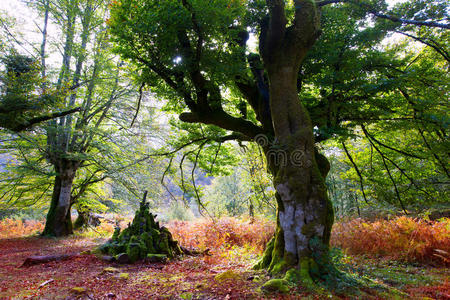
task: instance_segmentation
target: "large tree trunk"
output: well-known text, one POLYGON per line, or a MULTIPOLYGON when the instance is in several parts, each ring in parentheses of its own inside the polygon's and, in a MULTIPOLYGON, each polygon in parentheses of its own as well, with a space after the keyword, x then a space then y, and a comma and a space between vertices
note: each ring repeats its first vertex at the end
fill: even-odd
POLYGON ((270 21, 262 27, 260 50, 269 81, 271 115, 273 123, 274 139, 264 148, 270 170, 273 175, 278 206, 277 219, 277 228, 274 239, 270 242, 259 267, 268 268, 271 273, 284 272, 291 268, 298 268, 302 281, 311 282, 311 277, 316 271, 325 269, 320 267, 324 258, 326 260, 334 214, 331 202, 328 198, 324 179, 329 169, 329 164, 325 157, 319 154, 315 148, 312 124, 308 113, 298 96, 297 83, 299 68, 308 50, 313 44, 319 33, 318 12, 313 2, 306 0, 297 0, 294 4, 298 7, 293 25, 286 28, 287 21, 284 15, 284 2, 277 0, 268 1, 270 12, 270 21))
POLYGON ((324 179, 330 167, 326 158, 313 149, 310 153, 303 152, 304 147, 289 151, 281 150, 277 146, 278 150, 270 149, 265 152, 274 178, 274 185, 276 189, 277 211, 277 226, 275 236, 269 244, 258 267, 268 269, 270 273, 276 274, 292 268, 297 268, 307 270, 303 274, 309 275, 311 268, 317 269, 322 263, 328 263, 327 258, 331 229, 334 219, 334 212, 331 202, 328 198, 324 179), (281 158, 283 154, 285 158, 281 158))
POLYGON ((55 168, 57 172, 54 185, 50 208, 47 215, 45 227, 42 235, 59 237, 69 235, 73 233, 70 209, 71 207, 71 194, 72 186, 76 171, 76 168, 74 164, 69 162, 59 164, 60 166, 55 168))

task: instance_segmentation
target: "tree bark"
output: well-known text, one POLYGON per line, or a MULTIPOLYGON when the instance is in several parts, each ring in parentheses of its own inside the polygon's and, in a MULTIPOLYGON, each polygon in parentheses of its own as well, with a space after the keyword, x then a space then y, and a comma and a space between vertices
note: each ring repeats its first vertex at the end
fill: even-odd
POLYGON ((293 155, 286 151, 288 160, 281 163, 273 154, 273 149, 268 149, 266 154, 274 179, 274 186, 276 190, 276 198, 278 206, 277 215, 277 226, 274 238, 268 245, 261 261, 257 267, 267 269, 272 273, 281 273, 292 267, 309 268, 321 265, 315 261, 319 256, 321 261, 326 260, 332 226, 334 219, 334 212, 331 202, 328 197, 324 179, 329 169, 326 158, 313 149, 312 155, 300 155, 305 161, 303 165, 295 159, 289 162, 289 157, 295 157, 296 153, 304 153, 292 151, 293 155))
POLYGON ((295 22, 290 26, 284 29, 284 16, 280 16, 280 8, 283 8, 283 1, 267 1, 271 10, 270 21, 262 31, 260 43, 260 49, 269 80, 271 116, 273 121, 274 140, 264 148, 270 171, 273 176, 278 206, 277 217, 277 228, 274 238, 268 245, 258 268, 266 268, 272 273, 280 273, 294 267, 299 269, 302 281, 312 283, 312 269, 320 269, 320 262, 326 257, 334 215, 332 204, 328 197, 324 179, 329 170, 329 164, 325 157, 319 154, 315 148, 312 124, 308 113, 298 96, 297 85, 298 74, 301 62, 317 37, 319 31, 318 12, 313 2, 307 0, 295 1, 296 9, 295 22))
POLYGON ((66 236, 72 234, 73 232, 71 217, 71 193, 73 182, 77 168, 77 164, 69 161, 61 161, 56 168, 57 174, 55 180, 50 207, 47 215, 45 227, 43 233, 46 236, 53 236, 57 237, 66 236))

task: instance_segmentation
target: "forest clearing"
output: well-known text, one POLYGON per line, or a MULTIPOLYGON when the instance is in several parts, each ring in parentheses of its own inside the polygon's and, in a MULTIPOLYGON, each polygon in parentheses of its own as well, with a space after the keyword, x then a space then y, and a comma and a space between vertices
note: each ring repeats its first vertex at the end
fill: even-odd
POLYGON ((450 100, 450 4, 448 0, 0 0, 0 299, 450 299, 450 100))
MULTIPOLYGON (((178 240, 187 247, 210 248, 210 256, 189 256, 171 261, 166 264, 142 262, 126 265, 106 262, 91 254, 80 254, 68 260, 52 262, 26 267, 21 267, 26 258, 32 255, 48 255, 68 253, 83 253, 96 247, 114 232, 111 224, 103 224, 98 228, 73 237, 62 239, 43 239, 35 236, 17 237, 27 232, 27 226, 11 230, 22 221, 3 221, 0 225, 1 248, 0 253, 0 279, 3 283, 0 293, 0 298, 77 299, 306 299, 349 299, 348 295, 340 293, 326 293, 318 295, 300 287, 287 294, 268 294, 258 289, 269 277, 266 273, 250 269, 261 254, 264 244, 273 232, 273 225, 256 219, 251 225, 248 220, 228 219, 220 219, 215 225, 206 220, 187 222, 175 221, 167 225, 178 240)), ((437 247, 449 250, 450 240, 448 235, 449 219, 433 225, 427 223, 419 225, 411 219, 402 218, 392 222, 380 221, 386 230, 397 236, 397 241, 379 232, 371 231, 379 238, 375 241, 367 238, 364 227, 378 224, 359 221, 337 224, 339 228, 346 227, 357 234, 336 231, 332 241, 345 239, 346 252, 357 253, 345 255, 345 265, 358 276, 366 276, 383 285, 397 289, 405 294, 395 294, 381 288, 367 290, 362 299, 450 299, 450 284, 449 257, 439 257, 428 251, 437 247), (409 247, 416 247, 419 243, 427 246, 412 254, 409 247), (397 245, 388 250, 383 242, 397 245), (434 239, 430 239, 430 231, 434 231, 434 239), (410 242, 408 247, 404 239, 410 242)), ((43 223, 39 226, 30 226, 32 230, 43 230, 43 223)))

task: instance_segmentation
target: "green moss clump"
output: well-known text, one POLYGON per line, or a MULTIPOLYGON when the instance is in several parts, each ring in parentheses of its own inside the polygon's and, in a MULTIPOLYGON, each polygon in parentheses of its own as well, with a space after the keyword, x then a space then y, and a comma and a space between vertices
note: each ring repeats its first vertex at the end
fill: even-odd
POLYGON ((168 258, 167 259, 167 255, 163 254, 148 254, 147 257, 148 261, 151 262, 166 262, 168 258))
POLYGON ((301 280, 301 276, 299 270, 294 268, 290 268, 285 274, 284 279, 289 282, 293 283, 297 283, 301 280))
POLYGON ((228 270, 226 271, 216 275, 215 278, 216 281, 220 282, 231 279, 237 279, 241 278, 241 276, 240 274, 235 272, 231 270, 228 270))
POLYGON ((161 255, 166 259, 159 259, 156 261, 165 261, 169 258, 173 258, 183 253, 177 242, 173 238, 169 230, 164 227, 160 227, 159 223, 154 220, 156 216, 152 215, 149 211, 148 203, 146 203, 144 198, 131 224, 121 232, 120 228, 116 228, 112 237, 109 241, 97 248, 101 253, 110 255, 115 257, 119 254, 127 253, 130 264, 142 259, 148 259, 150 254, 161 255))
POLYGON ((288 283, 286 280, 282 279, 272 279, 268 281, 263 285, 262 285, 261 289, 266 292, 278 292, 285 293, 289 292, 289 288, 288 283))
POLYGON ((140 256, 140 246, 138 242, 138 239, 134 236, 133 235, 127 246, 127 250, 126 253, 128 254, 130 262, 133 263, 138 260, 139 260, 140 256))
POLYGON ((147 231, 147 232, 142 233, 140 237, 141 243, 142 241, 145 245, 147 249, 147 253, 156 253, 155 249, 153 245, 153 239, 151 234, 147 231))
POLYGON ((253 268, 253 269, 258 270, 264 269, 268 267, 270 265, 272 258, 272 253, 274 248, 275 238, 273 237, 269 242, 267 245, 262 258, 258 262, 253 268))
POLYGON ((300 265, 299 275, 300 279, 304 286, 310 289, 315 289, 316 286, 310 274, 310 267, 313 260, 305 257, 300 260, 299 267, 300 265))
POLYGON ((270 270, 269 268, 270 273, 275 274, 281 273, 281 272, 285 270, 288 265, 287 265, 286 261, 282 258, 277 262, 275 264, 271 265, 270 270))

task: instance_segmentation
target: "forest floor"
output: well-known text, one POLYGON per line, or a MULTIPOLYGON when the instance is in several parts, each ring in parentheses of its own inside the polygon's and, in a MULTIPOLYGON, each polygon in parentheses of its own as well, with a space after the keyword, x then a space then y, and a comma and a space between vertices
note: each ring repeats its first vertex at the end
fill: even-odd
MULTIPOLYGON (((255 263, 256 256, 239 247, 235 247, 226 252, 214 253, 210 256, 187 257, 164 264, 138 263, 127 265, 119 265, 105 262, 92 255, 78 255, 66 261, 59 261, 26 267, 20 267, 26 258, 33 255, 48 255, 68 253, 78 253, 92 249, 105 239, 81 237, 79 236, 62 239, 49 239, 33 237, 0 239, 0 299, 21 299, 25 298, 44 299, 351 299, 356 298, 343 295, 314 295, 300 288, 287 295, 266 295, 260 292, 258 288, 268 277, 261 273, 257 274, 251 270, 251 265, 255 263)), ((427 266, 416 264, 404 264, 394 261, 364 258, 356 255, 349 260, 355 272, 369 277, 404 292, 404 296, 392 296, 371 291, 359 299, 450 299, 450 272, 448 268, 427 266)))

